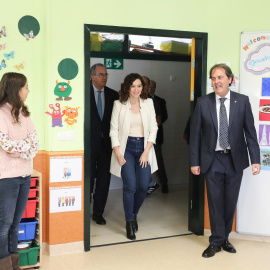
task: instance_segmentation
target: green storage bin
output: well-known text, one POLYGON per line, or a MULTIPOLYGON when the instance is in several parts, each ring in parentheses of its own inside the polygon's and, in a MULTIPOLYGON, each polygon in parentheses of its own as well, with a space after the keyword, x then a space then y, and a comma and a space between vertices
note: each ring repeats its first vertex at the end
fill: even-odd
POLYGON ((23 250, 18 250, 19 256, 19 266, 34 265, 36 265, 38 260, 38 257, 40 246, 33 242, 31 248, 23 250))

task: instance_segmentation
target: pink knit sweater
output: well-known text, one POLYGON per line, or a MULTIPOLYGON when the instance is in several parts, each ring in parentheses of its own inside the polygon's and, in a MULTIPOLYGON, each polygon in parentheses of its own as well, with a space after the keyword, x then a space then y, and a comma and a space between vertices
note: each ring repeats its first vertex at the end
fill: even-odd
POLYGON ((31 159, 35 156, 38 150, 38 140, 34 125, 30 118, 31 117, 24 117, 20 112, 19 119, 20 123, 15 123, 11 113, 12 106, 6 102, 0 109, 0 175, 0 179, 7 178, 29 175, 32 171, 31 163, 31 159), (20 157, 18 158, 8 157, 6 152, 11 153, 20 152, 20 157))

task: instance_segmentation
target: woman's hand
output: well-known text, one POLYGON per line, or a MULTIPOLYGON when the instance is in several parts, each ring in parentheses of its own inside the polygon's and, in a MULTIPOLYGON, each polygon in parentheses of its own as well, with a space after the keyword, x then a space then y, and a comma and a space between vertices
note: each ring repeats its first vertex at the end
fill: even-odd
POLYGON ((117 160, 120 166, 123 166, 126 162, 125 157, 124 159, 124 155, 123 157, 120 153, 116 155, 117 160))
POLYGON ((119 150, 119 146, 115 146, 113 149, 119 165, 122 166, 126 163, 126 161, 124 157, 120 152, 119 150))
POLYGON ((139 162, 140 162, 140 166, 143 168, 145 167, 146 169, 147 165, 150 165, 148 158, 148 153, 144 151, 141 156, 139 162))
POLYGON ((15 158, 19 158, 20 157, 20 153, 18 152, 14 152, 16 153, 7 153, 5 154, 9 157, 15 158))

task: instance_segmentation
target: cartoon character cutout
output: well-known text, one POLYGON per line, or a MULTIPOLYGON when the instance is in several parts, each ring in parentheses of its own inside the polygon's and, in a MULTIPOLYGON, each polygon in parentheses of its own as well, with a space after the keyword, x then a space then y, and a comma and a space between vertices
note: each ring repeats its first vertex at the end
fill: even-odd
POLYGON ((2 68, 6 68, 6 64, 4 59, 3 59, 0 64, 0 70, 2 70, 2 68))
POLYGON ((0 38, 2 38, 2 36, 5 37, 7 36, 6 31, 6 30, 5 26, 3 26, 0 31, 0 38))
POLYGON ((0 46, 0 50, 4 50, 6 46, 6 43, 4 42, 2 42, 0 46))
POLYGON ((22 62, 17 65, 14 65, 14 68, 19 71, 23 69, 24 69, 25 64, 23 63, 25 62, 22 62))
POLYGON ((9 60, 14 58, 15 51, 11 51, 10 53, 6 53, 2 54, 7 58, 5 59, 9 60))
POLYGON ((51 115, 52 117, 52 127, 59 126, 59 127, 63 127, 62 122, 62 118, 65 114, 65 110, 64 109, 61 114, 61 110, 60 105, 61 104, 57 103, 54 105, 59 109, 57 110, 55 109, 53 105, 54 104, 49 104, 49 106, 53 111, 52 113, 48 112, 48 111, 44 113, 51 115))
POLYGON ((66 121, 68 125, 74 127, 73 125, 76 123, 77 123, 78 111, 78 109, 81 107, 76 107, 72 108, 72 107, 65 106, 66 110, 65 111, 66 118, 65 119, 65 123, 66 121))
POLYGON ((23 34, 27 41, 29 41, 29 39, 34 39, 35 37, 33 32, 32 29, 29 33, 25 33, 23 34))
POLYGON ((58 80, 56 80, 56 85, 54 89, 54 94, 59 97, 55 99, 60 101, 64 99, 66 101, 71 100, 72 98, 68 96, 71 94, 72 88, 70 85, 70 81, 67 82, 69 83, 63 82, 58 82, 58 80))
POLYGON ((58 197, 58 207, 62 206, 61 205, 61 197, 58 197))

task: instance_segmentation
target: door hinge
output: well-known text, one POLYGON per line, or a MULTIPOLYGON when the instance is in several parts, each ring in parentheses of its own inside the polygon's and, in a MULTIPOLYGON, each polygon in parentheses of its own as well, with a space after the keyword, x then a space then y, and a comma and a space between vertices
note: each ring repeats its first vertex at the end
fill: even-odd
POLYGON ((190 202, 190 209, 192 209, 192 199, 190 202))
POLYGON ((195 68, 195 59, 194 57, 191 61, 191 64, 192 68, 195 68))

